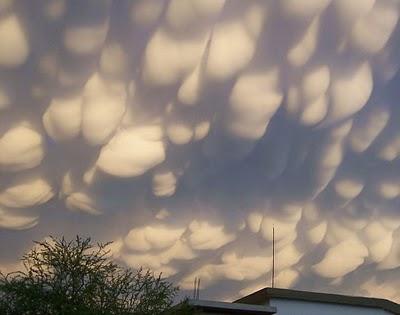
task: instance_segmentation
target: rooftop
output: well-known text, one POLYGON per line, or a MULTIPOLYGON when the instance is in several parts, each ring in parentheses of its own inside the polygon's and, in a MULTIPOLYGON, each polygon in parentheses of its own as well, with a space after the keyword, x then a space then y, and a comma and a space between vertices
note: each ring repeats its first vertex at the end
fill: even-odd
POLYGON ((188 303, 193 306, 199 308, 208 313, 229 314, 238 314, 265 315, 276 314, 276 308, 271 306, 263 305, 253 305, 238 303, 221 302, 205 300, 189 300, 188 303))
POLYGON ((338 304, 355 306, 377 308, 396 314, 400 314, 400 304, 385 299, 344 295, 324 293, 275 288, 264 288, 249 295, 232 302, 235 303, 257 305, 266 303, 272 298, 276 298, 314 302, 338 304))

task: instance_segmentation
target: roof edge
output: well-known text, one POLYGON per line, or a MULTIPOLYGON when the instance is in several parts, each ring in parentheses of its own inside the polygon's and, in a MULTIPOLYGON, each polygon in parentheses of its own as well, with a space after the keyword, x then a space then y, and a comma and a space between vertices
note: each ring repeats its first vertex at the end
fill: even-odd
POLYGON ((243 303, 238 303, 224 302, 205 300, 199 300, 189 299, 188 301, 189 305, 205 310, 218 312, 225 311, 229 311, 230 313, 239 314, 267 315, 276 313, 276 308, 272 306, 264 305, 255 305, 243 303))
POLYGON ((234 301, 234 303, 255 304, 261 304, 269 301, 270 298, 276 298, 297 300, 324 303, 348 305, 366 307, 379 308, 396 314, 400 314, 400 305, 392 301, 386 299, 355 296, 351 296, 336 294, 313 292, 287 289, 271 288, 267 287, 234 301))

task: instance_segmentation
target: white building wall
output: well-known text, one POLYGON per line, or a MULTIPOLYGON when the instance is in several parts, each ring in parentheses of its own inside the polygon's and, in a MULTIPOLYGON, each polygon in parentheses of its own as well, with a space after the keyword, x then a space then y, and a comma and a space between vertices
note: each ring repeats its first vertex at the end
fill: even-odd
POLYGON ((277 307, 277 315, 344 315, 393 315, 392 313, 379 309, 373 308, 334 304, 313 302, 291 300, 274 298, 270 300, 269 305, 277 307))

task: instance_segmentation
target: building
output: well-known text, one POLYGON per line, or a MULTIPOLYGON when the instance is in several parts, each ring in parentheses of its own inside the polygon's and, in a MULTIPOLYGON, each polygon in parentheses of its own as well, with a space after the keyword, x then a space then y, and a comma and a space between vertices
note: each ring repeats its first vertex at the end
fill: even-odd
POLYGON ((222 315, 235 314, 254 314, 265 315, 269 314, 286 315, 338 315, 342 314, 361 315, 400 315, 400 305, 391 301, 383 299, 351 296, 284 289, 270 288, 265 288, 237 300, 232 303, 201 300, 189 300, 189 303, 194 306, 199 314, 218 314, 222 315))
POLYGON ((276 308, 271 306, 265 305, 256 305, 241 303, 236 303, 222 302, 202 300, 189 300, 189 303, 197 310, 196 314, 214 314, 225 315, 232 314, 255 315, 265 315, 276 314, 277 312, 276 308))

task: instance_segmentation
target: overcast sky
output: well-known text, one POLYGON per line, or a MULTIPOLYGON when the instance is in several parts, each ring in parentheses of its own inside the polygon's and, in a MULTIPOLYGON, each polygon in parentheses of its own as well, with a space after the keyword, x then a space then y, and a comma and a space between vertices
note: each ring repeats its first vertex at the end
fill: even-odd
POLYGON ((276 286, 301 289, 382 297, 400 302, 400 70, 400 1, 396 0, 225 0, 141 0, 137 1, 75 0, 0 0, 0 268, 7 271, 17 269, 19 257, 32 246, 32 240, 40 240, 50 234, 71 237, 77 234, 104 241, 113 240, 114 259, 133 268, 142 266, 164 274, 190 294, 195 277, 201 277, 201 298, 232 300, 270 284, 272 257, 272 227, 276 227, 276 286))

